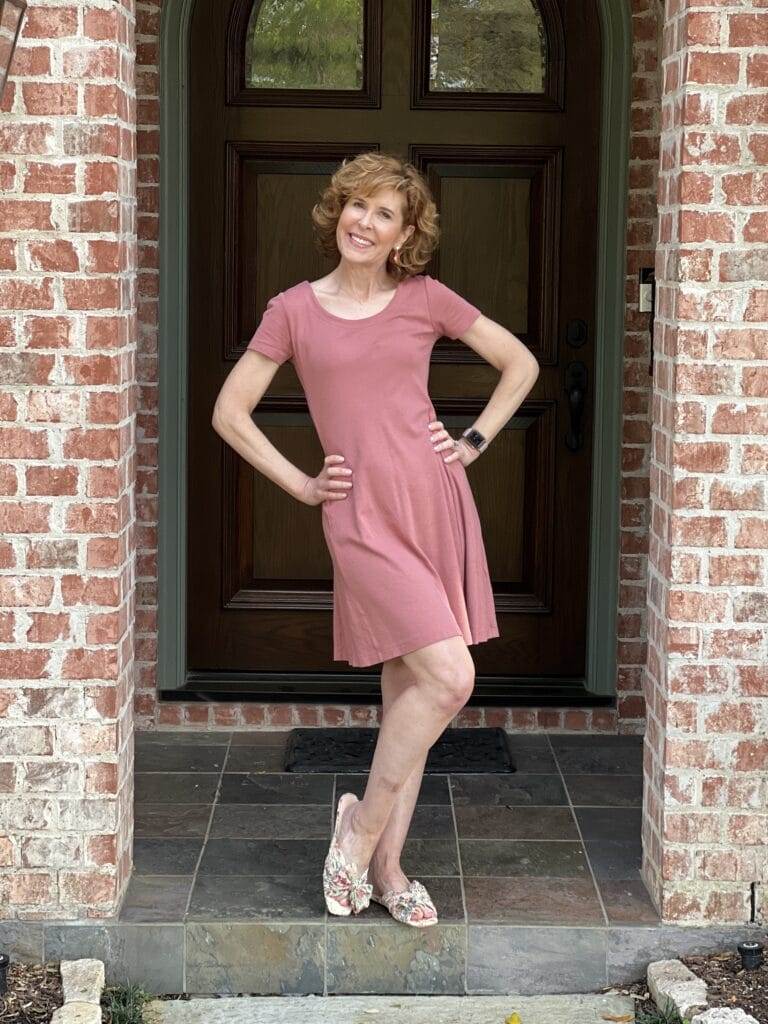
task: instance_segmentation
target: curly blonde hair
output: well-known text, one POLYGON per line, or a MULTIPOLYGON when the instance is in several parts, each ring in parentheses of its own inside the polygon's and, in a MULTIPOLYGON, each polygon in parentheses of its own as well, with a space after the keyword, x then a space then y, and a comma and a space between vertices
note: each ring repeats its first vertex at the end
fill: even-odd
POLYGON ((439 217, 428 183, 416 167, 394 155, 371 150, 343 160, 312 210, 313 232, 316 245, 323 254, 332 258, 340 258, 336 237, 336 230, 339 218, 346 203, 351 196, 369 197, 382 188, 392 188, 404 196, 403 226, 413 225, 415 229, 400 248, 398 262, 394 261, 392 253, 388 256, 387 269, 396 280, 417 274, 427 265, 439 241, 439 217))

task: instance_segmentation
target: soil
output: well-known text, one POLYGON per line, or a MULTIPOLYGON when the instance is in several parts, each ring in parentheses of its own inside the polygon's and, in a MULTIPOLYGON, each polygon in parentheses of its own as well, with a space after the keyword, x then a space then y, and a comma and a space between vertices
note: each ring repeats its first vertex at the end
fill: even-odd
MULTIPOLYGON (((736 952, 680 957, 681 961, 694 973, 705 981, 708 987, 708 1002, 710 1007, 733 1007, 742 1009, 760 1024, 768 1024, 768 943, 766 945, 762 967, 750 970, 743 969, 740 955, 736 952)), ((650 1013, 656 1009, 647 987, 645 979, 613 990, 635 997, 636 1011, 650 1013)))
POLYGON ((48 1024, 54 1011, 63 1005, 63 989, 58 962, 32 965, 16 962, 12 959, 7 971, 7 991, 0 995, 0 1024, 48 1024))
POLYGON ((705 956, 693 956, 681 958, 682 962, 692 971, 706 982, 708 989, 708 999, 710 1007, 738 1007, 754 1017, 761 1024, 768 1024, 768 957, 764 952, 764 960, 761 967, 749 970, 742 969, 741 956, 736 952, 705 956))

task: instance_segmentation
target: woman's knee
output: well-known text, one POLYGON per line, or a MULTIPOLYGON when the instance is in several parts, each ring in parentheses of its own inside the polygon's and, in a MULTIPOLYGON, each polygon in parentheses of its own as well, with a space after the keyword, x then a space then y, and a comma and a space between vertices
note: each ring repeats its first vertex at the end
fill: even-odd
POLYGON ((467 646, 461 637, 452 637, 402 657, 407 666, 411 668, 419 686, 424 688, 441 711, 447 714, 454 714, 464 706, 473 692, 475 681, 475 666, 467 646))
POLYGON ((454 714, 463 708, 471 696, 474 689, 475 681, 474 667, 471 671, 466 669, 454 672, 440 680, 435 689, 436 698, 442 709, 448 713, 454 714))
POLYGON ((448 714, 456 714, 467 702, 473 693, 475 682, 475 668, 468 651, 466 658, 461 657, 449 662, 445 662, 436 668, 428 683, 432 697, 442 711, 448 714))

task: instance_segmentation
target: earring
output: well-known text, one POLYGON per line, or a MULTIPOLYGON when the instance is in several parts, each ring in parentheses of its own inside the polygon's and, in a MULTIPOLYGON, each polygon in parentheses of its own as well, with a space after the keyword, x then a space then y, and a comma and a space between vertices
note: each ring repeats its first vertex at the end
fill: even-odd
POLYGON ((393 260, 395 263, 399 263, 399 254, 401 246, 396 246, 394 250, 394 253, 393 260))

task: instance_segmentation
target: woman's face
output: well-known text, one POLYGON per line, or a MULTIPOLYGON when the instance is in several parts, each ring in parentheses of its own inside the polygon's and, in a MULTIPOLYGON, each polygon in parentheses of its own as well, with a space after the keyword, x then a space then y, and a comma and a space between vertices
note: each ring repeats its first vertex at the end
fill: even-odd
POLYGON ((369 196, 352 195, 347 201, 340 215, 336 231, 336 239, 341 256, 359 265, 376 266, 385 262, 392 249, 403 242, 414 230, 413 226, 403 227, 403 208, 404 200, 401 194, 390 188, 384 188, 369 196))

